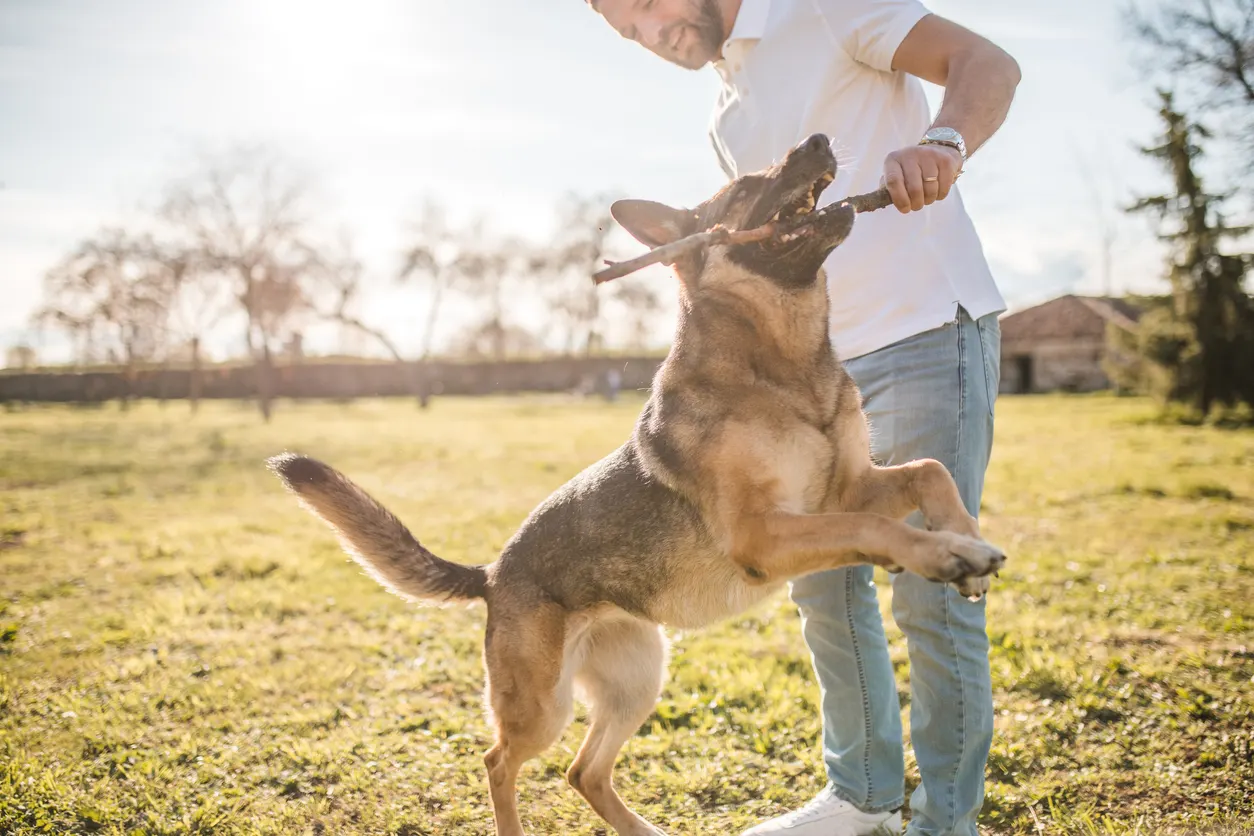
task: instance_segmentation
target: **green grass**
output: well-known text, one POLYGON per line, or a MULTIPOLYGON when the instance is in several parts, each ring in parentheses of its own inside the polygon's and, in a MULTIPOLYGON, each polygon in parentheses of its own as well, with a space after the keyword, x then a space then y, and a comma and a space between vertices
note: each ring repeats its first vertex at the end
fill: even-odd
MULTIPOLYGON (((436 553, 463 562, 489 561, 527 512, 565 479, 621 442, 641 405, 542 399, 446 400, 422 414, 409 401, 282 405, 269 426, 241 405, 213 403, 192 419, 183 405, 143 405, 131 411, 40 408, 0 414, 0 833, 213 834, 483 834, 491 828, 481 758, 489 739, 480 701, 483 607, 420 608, 389 595, 343 557, 328 532, 297 507, 263 466, 265 457, 289 448, 316 455, 341 467, 400 514, 436 553)), ((1243 833, 1254 803, 1254 433, 1156 425, 1147 402, 1101 397, 1003 398, 982 516, 984 532, 1012 555, 989 600, 991 656, 998 716, 983 822, 992 833, 1243 833)), ((730 833, 809 798, 821 786, 816 688, 794 610, 782 595, 735 621, 677 638, 671 675, 656 713, 623 752, 617 780, 627 800, 671 834, 730 833)), ((584 727, 579 719, 556 746, 525 770, 521 786, 523 819, 535 834, 594 834, 605 830, 562 778, 584 727)), ((903 639, 890 629, 906 711, 909 671, 903 639)))

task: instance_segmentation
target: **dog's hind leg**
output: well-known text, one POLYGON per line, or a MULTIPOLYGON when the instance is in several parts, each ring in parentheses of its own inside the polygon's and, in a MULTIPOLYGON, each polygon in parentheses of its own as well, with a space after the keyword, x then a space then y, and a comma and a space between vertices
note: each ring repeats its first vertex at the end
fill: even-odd
POLYGON ((525 836, 517 806, 516 780, 522 764, 544 751, 556 740, 572 718, 572 687, 570 671, 563 671, 565 628, 565 614, 558 607, 541 605, 518 614, 489 611, 484 653, 487 672, 487 693, 496 733, 496 743, 485 756, 497 836, 525 836))
POLYGON ((614 619, 595 624, 587 633, 582 662, 574 681, 591 705, 588 733, 567 774, 568 781, 621 836, 661 836, 661 831, 630 810, 612 786, 612 771, 621 748, 653 710, 660 691, 666 664, 666 643, 657 625, 637 620, 614 619))

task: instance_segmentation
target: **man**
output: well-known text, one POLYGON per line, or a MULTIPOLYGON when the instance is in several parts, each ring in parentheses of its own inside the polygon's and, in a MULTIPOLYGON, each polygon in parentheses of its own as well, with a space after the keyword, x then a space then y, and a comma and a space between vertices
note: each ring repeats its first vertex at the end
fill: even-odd
MULTIPOLYGON (((841 165, 824 203, 887 185, 897 210, 860 215, 853 234, 827 261, 833 345, 863 393, 876 455, 886 465, 931 456, 953 472, 969 512, 977 515, 991 442, 1001 343, 996 317, 1005 307, 954 183, 968 157, 1001 127, 1020 77, 1016 62, 991 42, 926 10, 919 0, 587 0, 619 33, 675 64, 694 70, 712 63, 723 81, 709 135, 728 177, 768 166, 803 138, 820 131, 834 138, 841 165), (932 123, 920 78, 945 87, 942 107, 932 123)), ((821 689, 828 787, 805 807, 751 829, 746 835, 843 836, 900 831, 904 780, 902 730, 895 682, 869 565, 808 576, 791 587, 821 689)), ((993 721, 984 602, 970 603, 950 588, 904 572, 893 579, 892 613, 908 640, 912 689, 910 724, 922 783, 911 799, 910 834, 976 836, 993 721)))

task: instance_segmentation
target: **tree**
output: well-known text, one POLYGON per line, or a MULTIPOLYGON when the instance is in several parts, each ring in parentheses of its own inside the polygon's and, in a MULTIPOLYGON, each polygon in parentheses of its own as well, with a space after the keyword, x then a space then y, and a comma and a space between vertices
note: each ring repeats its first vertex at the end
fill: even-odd
POLYGON ((269 421, 274 393, 273 356, 312 312, 307 283, 320 269, 319 251, 309 240, 311 181, 265 148, 240 147, 218 157, 208 157, 191 177, 170 187, 160 213, 191 245, 203 265, 230 278, 233 298, 246 319, 245 342, 256 368, 256 394, 263 417, 269 421))
POLYGON ((1228 252, 1225 244, 1246 234, 1250 228, 1229 225, 1222 209, 1230 195, 1209 193, 1196 169, 1203 154, 1202 142, 1211 137, 1208 131, 1175 108, 1172 94, 1160 90, 1160 113, 1165 129, 1157 144, 1141 151, 1162 164, 1172 177, 1173 189, 1170 193, 1139 199, 1128 211, 1156 213, 1160 222, 1159 238, 1172 245, 1168 273, 1172 291, 1172 305, 1145 315, 1140 326, 1139 348, 1143 357, 1158 371, 1159 393, 1168 400, 1182 402, 1205 418, 1215 405, 1254 404, 1254 303, 1242 285, 1253 260, 1249 254, 1228 252))
POLYGON ((551 307, 563 322, 567 332, 566 353, 573 354, 580 345, 584 354, 591 354, 603 344, 603 314, 607 298, 616 294, 618 287, 597 288, 589 279, 609 254, 610 238, 616 226, 609 210, 613 198, 608 195, 583 196, 568 193, 558 205, 558 228, 552 246, 531 258, 532 271, 550 273, 557 277, 550 293, 551 307))
POLYGON ((197 413, 203 391, 203 354, 204 340, 223 320, 231 310, 230 277, 204 261, 203 255, 195 249, 166 243, 155 246, 147 256, 168 271, 174 289, 167 320, 171 346, 186 347, 190 364, 188 398, 191 412, 197 413))
POLYGON ((458 337, 456 344, 468 353, 502 359, 517 346, 530 344, 534 339, 520 336, 524 332, 508 322, 509 301, 527 282, 525 247, 517 240, 492 233, 483 215, 475 215, 462 227, 449 224, 445 207, 433 200, 426 199, 410 229, 410 243, 403 253, 398 281, 418 281, 430 286, 430 300, 421 334, 419 361, 419 403, 424 408, 428 407, 433 388, 429 368, 441 313, 453 293, 464 295, 476 307, 487 310, 480 322, 458 337))
POLYGON ((365 286, 365 273, 363 264, 354 256, 351 243, 346 236, 341 236, 338 254, 313 252, 309 254, 312 305, 319 319, 337 323, 349 329, 371 337, 387 351, 403 371, 405 359, 398 347, 386 332, 367 323, 356 310, 365 286))
POLYGON ((1146 65, 1151 71, 1165 73, 1178 88, 1188 89, 1197 95, 1197 105, 1218 116, 1226 117, 1233 137, 1246 153, 1254 150, 1254 0, 1176 0, 1151 12, 1135 7, 1129 8, 1128 19, 1131 27, 1146 50, 1146 65))
POLYGON ((38 354, 32 346, 24 343, 20 343, 10 347, 6 352, 5 368, 25 370, 38 366, 38 354))
POLYGON ((569 194, 558 205, 558 229, 551 246, 534 254, 529 265, 532 272, 554 276, 556 280, 548 282, 550 306, 566 330, 566 353, 573 354, 581 350, 586 356, 603 349, 614 324, 623 326, 629 343, 642 348, 652 324, 662 309, 661 300, 656 290, 639 282, 623 281, 597 286, 591 280, 592 274, 602 267, 606 259, 616 257, 615 233, 619 228, 609 211, 615 196, 608 194, 585 196, 569 194))
POLYGON ((402 266, 397 277, 398 281, 424 281, 430 288, 431 296, 424 325, 421 331, 418 376, 419 405, 425 410, 429 405, 433 387, 430 377, 429 364, 434 344, 435 333, 443 303, 454 286, 459 274, 458 268, 462 245, 460 233, 448 225, 444 206, 428 198, 423 204, 416 219, 411 226, 411 242, 402 255, 402 266))
POLYGON ((629 279, 620 280, 614 285, 611 300, 618 312, 618 321, 623 325, 628 348, 634 350, 644 350, 647 346, 649 333, 663 308, 661 297, 656 288, 644 283, 648 277, 641 277, 633 281, 629 279))
POLYGON ((490 359, 498 362, 508 356, 531 355, 540 353, 543 349, 543 343, 533 332, 519 325, 492 319, 490 316, 468 327, 453 340, 452 349, 457 355, 473 359, 490 359))
MULTIPOLYGON (((203 387, 202 352, 203 341, 229 311, 229 280, 219 271, 206 264, 203 255, 196 250, 180 243, 156 240, 150 235, 136 237, 131 255, 139 269, 150 277, 155 285, 165 288, 167 293, 163 325, 165 337, 159 359, 164 373, 172 359, 185 353, 190 365, 188 400, 192 413, 197 412, 203 387)), ((163 376, 158 396, 164 405, 166 380, 163 376)))
POLYGON ((156 268, 146 255, 153 248, 150 239, 134 237, 117 228, 103 230, 98 236, 84 241, 44 277, 44 305, 33 315, 36 324, 64 329, 78 342, 82 360, 89 361, 99 357, 122 366, 127 387, 122 402, 125 409, 133 396, 138 363, 156 357, 167 343, 166 323, 175 287, 168 272, 156 268))
POLYGON ((525 246, 514 238, 496 236, 488 230, 486 223, 481 217, 473 221, 465 232, 460 249, 452 265, 455 282, 476 304, 487 311, 476 331, 488 349, 486 353, 494 360, 503 360, 510 351, 511 342, 516 330, 508 321, 507 310, 510 292, 517 293, 526 284, 528 276, 525 246))
POLYGON ((384 331, 365 322, 356 311, 356 305, 360 300, 364 286, 364 269, 360 261, 350 254, 343 258, 329 262, 320 260, 317 267, 318 273, 323 279, 333 301, 329 307, 320 310, 319 318, 335 322, 373 338, 390 354, 397 363, 404 363, 405 359, 396 344, 384 331))

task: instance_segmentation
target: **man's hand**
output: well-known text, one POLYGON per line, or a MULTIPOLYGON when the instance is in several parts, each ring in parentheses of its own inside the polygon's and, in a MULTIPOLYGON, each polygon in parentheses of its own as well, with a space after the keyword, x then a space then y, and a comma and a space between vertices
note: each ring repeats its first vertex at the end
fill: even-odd
MULTIPOLYGON (((932 125, 953 128, 963 135, 968 158, 989 139, 1005 119, 1021 76, 1018 64, 1004 51, 986 39, 933 13, 922 18, 900 44, 893 58, 893 69, 906 72, 945 88, 942 104, 932 125)), ((962 155, 955 149, 940 145, 923 145, 905 148, 888 155, 884 165, 884 183, 900 213, 916 211, 947 196, 962 167, 962 155)))
POLYGON ((903 214, 918 210, 946 197, 962 169, 962 156, 956 149, 939 145, 920 145, 905 148, 889 154, 885 161, 883 182, 887 188, 896 208, 903 214))

